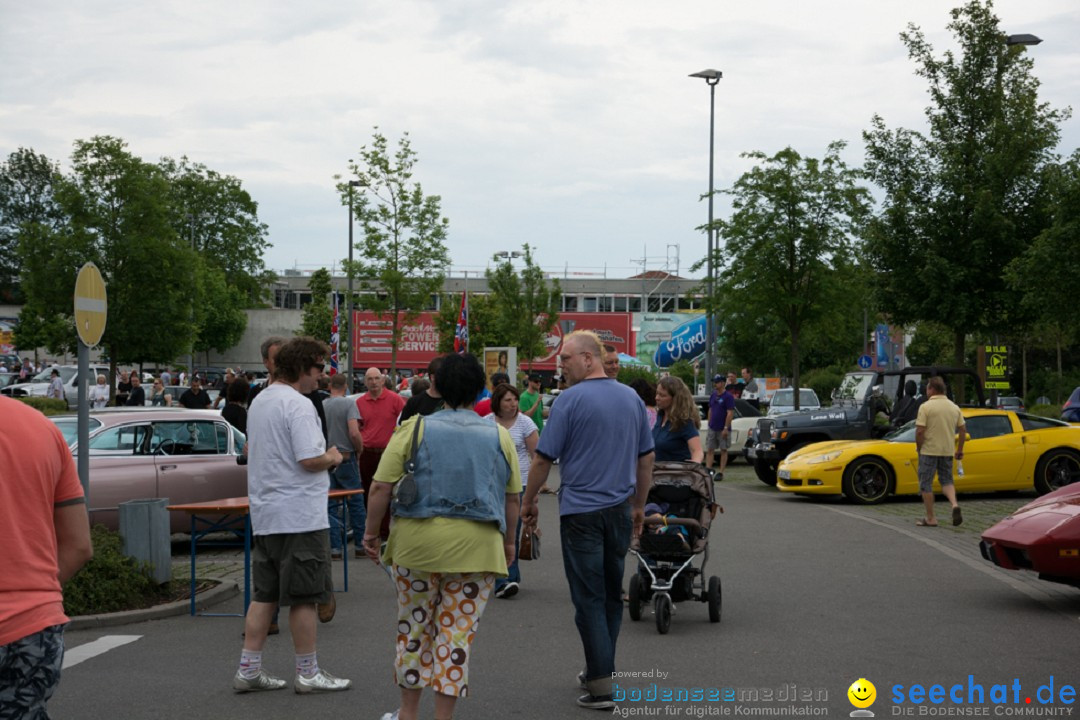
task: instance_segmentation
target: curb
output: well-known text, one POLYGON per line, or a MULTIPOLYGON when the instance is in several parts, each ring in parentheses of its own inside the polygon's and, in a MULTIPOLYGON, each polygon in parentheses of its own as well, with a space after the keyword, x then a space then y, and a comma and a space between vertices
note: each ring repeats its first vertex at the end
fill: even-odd
MULTIPOLYGON (((143 609, 93 615, 79 616, 71 618, 66 629, 75 630, 118 626, 182 615, 190 613, 190 598, 143 609)), ((240 593, 239 585, 232 581, 220 581, 216 586, 196 595, 196 609, 202 609, 235 597, 240 593)))

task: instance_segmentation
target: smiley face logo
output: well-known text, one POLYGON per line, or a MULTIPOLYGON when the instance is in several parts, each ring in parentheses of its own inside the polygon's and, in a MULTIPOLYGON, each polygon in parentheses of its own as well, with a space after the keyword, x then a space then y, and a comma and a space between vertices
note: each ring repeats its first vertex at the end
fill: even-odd
POLYGON ((854 707, 862 709, 868 707, 873 704, 876 698, 876 688, 872 683, 864 678, 860 678, 849 687, 847 694, 849 700, 854 707))

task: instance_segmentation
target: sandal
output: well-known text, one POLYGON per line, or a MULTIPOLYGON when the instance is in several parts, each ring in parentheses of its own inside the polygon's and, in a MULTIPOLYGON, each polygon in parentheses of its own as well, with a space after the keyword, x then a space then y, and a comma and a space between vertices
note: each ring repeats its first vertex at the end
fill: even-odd
POLYGON ((961 525, 963 521, 960 506, 955 506, 957 507, 952 508, 952 523, 955 527, 961 525))
POLYGON ((925 519, 919 519, 915 524, 920 527, 938 527, 938 523, 931 523, 925 519))

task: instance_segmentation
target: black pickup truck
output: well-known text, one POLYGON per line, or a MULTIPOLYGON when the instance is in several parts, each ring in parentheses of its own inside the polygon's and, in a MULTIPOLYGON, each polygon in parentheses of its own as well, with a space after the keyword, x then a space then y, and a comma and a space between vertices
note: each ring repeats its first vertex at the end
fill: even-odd
POLYGON ((879 437, 895 428, 883 420, 903 396, 905 383, 910 379, 918 383, 919 391, 916 402, 924 399, 925 381, 936 375, 945 378, 948 398, 955 400, 961 387, 967 405, 985 406, 982 384, 976 373, 968 368, 925 366, 913 366, 897 371, 868 371, 848 373, 833 394, 831 406, 820 410, 791 412, 759 420, 749 444, 748 457, 761 481, 769 485, 776 485, 779 462, 795 450, 811 443, 833 440, 855 440, 879 437))

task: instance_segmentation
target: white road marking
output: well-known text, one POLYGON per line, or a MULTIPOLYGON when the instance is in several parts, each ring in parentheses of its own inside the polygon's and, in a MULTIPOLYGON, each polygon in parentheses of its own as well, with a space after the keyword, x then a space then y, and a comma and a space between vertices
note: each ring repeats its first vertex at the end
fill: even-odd
POLYGON ((142 637, 141 635, 107 635, 96 640, 73 648, 66 648, 62 666, 62 670, 71 667, 116 648, 136 641, 142 637))

